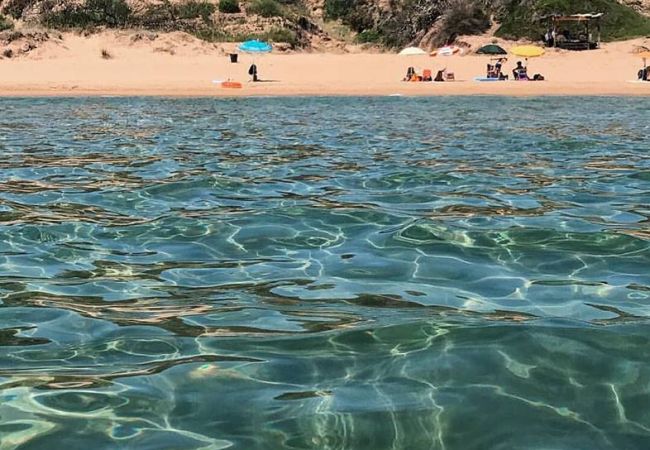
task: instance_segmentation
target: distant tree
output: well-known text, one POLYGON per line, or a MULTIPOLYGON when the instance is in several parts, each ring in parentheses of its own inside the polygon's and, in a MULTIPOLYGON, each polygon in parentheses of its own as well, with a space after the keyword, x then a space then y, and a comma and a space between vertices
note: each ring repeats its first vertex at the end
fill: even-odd
POLYGON ((220 0, 218 8, 220 12, 228 14, 237 13, 241 12, 241 9, 237 0, 220 0))

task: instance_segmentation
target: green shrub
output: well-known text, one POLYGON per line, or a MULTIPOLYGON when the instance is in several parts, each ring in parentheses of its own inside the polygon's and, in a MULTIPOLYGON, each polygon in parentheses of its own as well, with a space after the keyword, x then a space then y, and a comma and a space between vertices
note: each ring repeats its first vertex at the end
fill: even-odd
POLYGON ((382 33, 382 43, 389 47, 398 48, 406 45, 422 32, 430 29, 442 15, 444 6, 441 2, 432 2, 429 0, 401 0, 400 5, 401 7, 386 19, 380 22, 376 28, 382 33))
POLYGON ((44 24, 51 28, 86 28, 93 25, 93 21, 91 16, 85 8, 85 5, 79 5, 65 4, 62 9, 60 9, 55 12, 44 3, 44 11, 41 19, 44 24))
POLYGON ((324 10, 325 18, 331 20, 342 19, 344 20, 351 12, 355 10, 358 5, 356 0, 326 0, 324 6, 324 10))
MULTIPOLYGON (((79 27, 84 28, 92 26, 123 27, 129 23, 131 10, 124 0, 87 0, 85 4, 79 5, 75 5, 65 4, 65 8, 56 12, 44 13, 43 20, 49 27, 75 28, 79 27)), ((44 10, 50 10, 52 5, 44 4, 44 10)))
POLYGON ((21 19, 24 11, 34 5, 38 0, 9 0, 4 2, 3 7, 3 13, 8 15, 16 19, 21 19))
POLYGON ((195 19, 200 17, 203 21, 207 23, 211 21, 211 15, 215 12, 216 8, 214 4, 204 1, 189 0, 187 2, 172 6, 176 10, 174 16, 180 19, 195 19))
POLYGON ((381 34, 376 30, 372 29, 370 30, 365 30, 358 34, 355 39, 357 43, 377 43, 381 41, 381 34))
POLYGON ((250 12, 259 15, 263 17, 272 17, 283 16, 283 10, 281 5, 277 1, 273 0, 255 0, 249 5, 248 10, 250 12))
POLYGON ((94 23, 98 25, 106 25, 110 27, 117 27, 124 26, 127 24, 131 11, 125 0, 87 0, 85 7, 88 12, 91 16, 94 23))
POLYGON ((233 40, 237 42, 252 40, 258 40, 276 43, 280 42, 284 43, 288 43, 295 47, 298 43, 297 35, 293 31, 280 27, 276 27, 269 29, 271 30, 261 33, 253 33, 241 34, 233 36, 233 40))
MULTIPOLYGON (((171 29, 184 29, 194 25, 186 23, 188 20, 201 19, 207 24, 211 24, 211 17, 216 9, 215 5, 204 0, 191 0, 178 4, 173 4, 168 0, 158 4, 150 4, 136 16, 132 14, 131 10, 124 0, 88 0, 83 4, 63 3, 64 9, 58 9, 54 12, 44 12, 42 21, 48 26, 55 28, 87 28, 97 26, 105 26, 114 28, 127 26, 141 26, 146 28, 171 29)), ((44 3, 44 11, 52 11, 52 4, 44 3)))
POLYGON ((0 14, 0 31, 3 31, 13 29, 13 22, 12 22, 4 16, 0 14))
POLYGON ((174 21, 173 12, 168 3, 164 3, 162 4, 150 4, 136 17, 132 19, 135 25, 141 26, 146 28, 153 29, 163 28, 174 21))
POLYGON ((498 36, 509 38, 524 38, 538 39, 546 30, 544 24, 540 23, 535 19, 541 16, 552 13, 569 14, 591 12, 600 12, 605 13, 601 20, 601 38, 606 41, 642 36, 650 34, 650 20, 627 6, 621 4, 615 0, 539 0, 525 2, 520 0, 511 2, 501 12, 500 16, 501 26, 497 32, 498 36))
POLYGON ((256 39, 271 42, 279 42, 288 43, 293 46, 298 45, 298 37, 293 31, 283 28, 276 27, 262 33, 230 34, 224 33, 223 31, 213 27, 205 27, 191 32, 198 38, 210 42, 242 42, 247 40, 256 39))
POLYGON ((453 42, 458 35, 475 35, 485 32, 491 25, 490 19, 484 9, 478 4, 471 0, 455 0, 449 6, 442 16, 441 27, 438 37, 438 44, 444 44, 453 42))
POLYGON ((298 41, 296 34, 292 31, 284 28, 273 28, 260 37, 261 41, 262 40, 273 42, 277 42, 288 43, 293 46, 297 45, 298 41))
POLYGON ((237 13, 241 12, 240 6, 239 5, 238 0, 220 0, 219 4, 219 8, 218 8, 220 12, 228 14, 237 13))
POLYGON ((213 27, 206 27, 193 30, 192 34, 199 39, 209 42, 230 42, 235 41, 232 36, 225 33, 224 32, 213 27))

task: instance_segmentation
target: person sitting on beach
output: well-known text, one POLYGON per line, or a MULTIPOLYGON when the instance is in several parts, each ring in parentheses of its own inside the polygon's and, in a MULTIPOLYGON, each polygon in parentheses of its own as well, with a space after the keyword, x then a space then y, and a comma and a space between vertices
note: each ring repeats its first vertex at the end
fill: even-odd
POLYGON ((489 64, 488 62, 487 67, 487 78, 498 78, 496 70, 495 65, 489 64))
POLYGON ((528 80, 527 71, 526 67, 524 66, 523 65, 521 61, 516 62, 516 66, 513 70, 513 76, 515 80, 528 80))
POLYGON ((650 67, 646 66, 638 72, 638 79, 641 81, 648 81, 648 79, 650 75, 650 67))
POLYGON ((411 81, 414 75, 415 75, 415 71, 414 67, 408 67, 406 75, 403 80, 404 81, 411 81))
POLYGON ((446 72, 446 68, 438 71, 436 76, 433 81, 436 82, 444 82, 446 77, 445 76, 446 72))

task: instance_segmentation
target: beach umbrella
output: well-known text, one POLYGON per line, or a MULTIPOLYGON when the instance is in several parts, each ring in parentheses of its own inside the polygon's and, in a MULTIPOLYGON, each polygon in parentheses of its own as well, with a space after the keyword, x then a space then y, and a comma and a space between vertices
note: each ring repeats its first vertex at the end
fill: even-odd
POLYGON ((523 45, 521 46, 517 46, 510 49, 510 53, 520 57, 529 58, 542 56, 545 52, 544 48, 538 46, 530 45, 523 45))
POLYGON ((506 55, 507 51, 498 45, 494 44, 490 44, 482 47, 478 49, 476 53, 478 54, 493 55, 506 55))
POLYGON ((417 56, 424 55, 428 54, 425 51, 418 47, 407 47, 400 51, 399 54, 401 56, 417 56))
MULTIPOLYGON (((426 56, 427 52, 418 47, 408 47, 402 50, 397 54, 400 56, 405 57, 409 57, 426 56)), ((409 72, 407 72, 407 77, 408 79, 409 72)), ((411 69, 410 67, 409 70, 411 69)))
POLYGON ((463 52, 461 48, 457 46, 446 46, 438 49, 430 53, 430 56, 434 57, 439 56, 451 56, 455 55, 460 54, 463 52))
POLYGON ((532 45, 523 45, 521 46, 517 46, 510 49, 510 53, 525 58, 526 62, 528 61, 528 58, 540 57, 545 53, 545 49, 541 47, 532 45))
POLYGON ((257 40, 249 40, 244 42, 239 45, 239 50, 243 52, 255 54, 259 54, 268 53, 272 51, 272 46, 268 43, 263 41, 257 40))
POLYGON ((257 40, 248 40, 240 44, 238 48, 240 51, 251 54, 253 55, 253 64, 255 64, 255 59, 254 55, 260 54, 270 53, 272 50, 272 44, 262 41, 255 39, 257 40))

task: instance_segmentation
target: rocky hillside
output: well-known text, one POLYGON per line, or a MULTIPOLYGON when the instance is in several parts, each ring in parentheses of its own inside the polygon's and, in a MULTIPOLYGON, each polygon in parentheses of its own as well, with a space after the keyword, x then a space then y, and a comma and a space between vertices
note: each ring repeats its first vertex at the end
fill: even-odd
POLYGON ((650 0, 159 0, 0 0, 0 31, 15 28, 46 28, 58 30, 80 29, 89 32, 105 28, 131 28, 155 31, 185 31, 207 41, 224 42, 256 38, 284 43, 286 47, 308 47, 325 48, 346 42, 367 43, 390 47, 399 47, 413 43, 430 47, 453 41, 457 36, 483 33, 489 30, 500 37, 537 39, 544 31, 537 21, 538 16, 551 13, 604 12, 603 38, 607 40, 650 35, 650 0))
POLYGON ((650 0, 622 0, 621 3, 630 7, 644 15, 650 16, 650 0))
POLYGON ((131 28, 158 32, 185 31, 207 41, 222 42, 238 41, 255 38, 285 43, 293 47, 305 47, 326 34, 313 22, 307 7, 299 0, 173 0, 0 0, 0 30, 14 27, 29 28, 36 26, 59 30, 79 29, 88 32, 104 28, 131 28))
POLYGON ((602 25, 602 36, 604 40, 611 40, 650 35, 650 19, 642 14, 650 12, 647 0, 427 0, 325 0, 325 18, 341 20, 357 32, 361 41, 376 41, 392 47, 414 43, 424 46, 433 46, 453 41, 459 35, 477 34, 492 29, 497 36, 513 39, 526 38, 536 40, 545 32, 543 25, 538 22, 538 18, 549 13, 570 13, 601 12, 605 14, 602 25))

